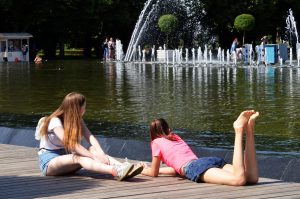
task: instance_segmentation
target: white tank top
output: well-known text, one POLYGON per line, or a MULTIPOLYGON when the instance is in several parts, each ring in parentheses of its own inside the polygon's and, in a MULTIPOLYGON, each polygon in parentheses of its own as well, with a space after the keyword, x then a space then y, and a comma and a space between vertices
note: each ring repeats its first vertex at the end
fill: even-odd
POLYGON ((64 148, 64 146, 62 142, 60 141, 54 132, 53 129, 57 127, 63 127, 63 125, 60 119, 56 117, 52 117, 50 121, 48 127, 48 131, 47 138, 45 137, 41 137, 40 146, 40 148, 50 149, 51 150, 60 149, 64 148))

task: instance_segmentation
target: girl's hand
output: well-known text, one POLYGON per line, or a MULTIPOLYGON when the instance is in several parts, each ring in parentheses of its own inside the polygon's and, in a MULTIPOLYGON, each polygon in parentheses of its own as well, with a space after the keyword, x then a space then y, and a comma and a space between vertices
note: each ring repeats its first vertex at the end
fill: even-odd
POLYGON ((102 163, 109 165, 110 163, 108 157, 105 155, 100 157, 102 158, 100 159, 102 163))
POLYGON ((101 163, 109 165, 110 163, 110 162, 107 155, 103 154, 104 155, 94 155, 94 159, 101 162, 101 163))

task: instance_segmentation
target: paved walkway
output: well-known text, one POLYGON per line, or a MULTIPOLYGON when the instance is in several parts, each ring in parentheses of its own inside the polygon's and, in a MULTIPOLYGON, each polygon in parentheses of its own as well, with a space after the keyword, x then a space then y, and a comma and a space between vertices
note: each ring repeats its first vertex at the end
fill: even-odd
POLYGON ((57 177, 45 177, 41 176, 38 166, 37 149, 33 148, 12 145, 0 144, 0 199, 17 198, 70 198, 74 199, 81 198, 170 198, 183 198, 187 199, 194 198, 266 198, 300 198, 300 183, 291 183, 265 178, 261 178, 258 184, 254 186, 248 186, 238 187, 208 184, 206 183, 196 183, 177 177, 164 177, 152 178, 140 175, 135 178, 128 181, 120 182, 114 179, 109 175, 92 174, 87 172, 82 171, 78 175, 57 177))

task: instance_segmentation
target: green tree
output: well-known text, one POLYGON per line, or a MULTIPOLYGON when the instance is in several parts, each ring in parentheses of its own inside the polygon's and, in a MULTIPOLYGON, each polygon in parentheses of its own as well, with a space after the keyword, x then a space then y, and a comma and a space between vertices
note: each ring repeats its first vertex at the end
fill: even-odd
MULTIPOLYGON (((35 44, 35 48, 44 50, 45 56, 49 58, 55 57, 58 49, 60 50, 60 56, 64 55, 64 46, 84 49, 84 56, 89 57, 95 54, 99 56, 100 45, 105 36, 117 37, 122 40, 125 49, 128 43, 135 24, 146 0, 88 0, 84 1, 80 0, 53 0, 49 1, 31 0, 0 0, 0 11, 1 23, 0 32, 28 32, 32 34, 31 44, 35 44)), ((288 9, 292 8, 296 22, 299 23, 300 19, 300 0, 214 0, 188 1, 174 0, 172 3, 173 7, 169 5, 168 1, 160 1, 161 9, 157 16, 161 16, 167 13, 172 13, 178 20, 178 25, 176 29, 179 34, 166 33, 168 37, 168 42, 170 46, 178 44, 179 39, 184 39, 185 46, 207 44, 207 40, 202 40, 195 37, 194 32, 198 31, 201 32, 206 31, 210 33, 207 37, 214 44, 219 45, 223 48, 229 47, 233 37, 242 37, 243 31, 239 34, 234 25, 235 17, 242 13, 251 13, 255 18, 255 30, 247 35, 247 39, 259 41, 262 35, 272 35, 272 38, 276 38, 277 27, 281 29, 280 35, 283 40, 285 35, 286 19, 288 9), (191 14, 186 15, 186 8, 188 7, 191 14), (195 29, 199 23, 202 29, 195 29), (163 7, 171 7, 168 11, 163 7), (193 23, 183 23, 190 20, 193 23)), ((165 35, 160 31, 156 21, 149 30, 156 30, 158 35, 151 35, 146 44, 157 44, 165 42, 165 35)), ((155 15, 154 20, 157 20, 155 15)))
MULTIPOLYGON (((205 27, 210 27, 210 36, 216 36, 218 44, 223 48, 230 47, 233 38, 238 37, 238 34, 234 28, 234 21, 235 17, 241 13, 248 13, 249 11, 248 9, 250 5, 250 0, 211 0, 202 0, 204 7, 205 15, 201 21, 201 24, 205 25, 205 27)), ((199 13, 203 12, 203 9, 198 11, 199 13)))
POLYGON ((168 47, 168 37, 170 33, 171 33, 177 28, 178 24, 178 20, 176 16, 171 14, 166 14, 168 15, 163 15, 159 18, 158 23, 158 27, 159 25, 160 30, 166 34, 166 44, 168 47))
POLYGON ((235 30, 236 28, 239 32, 243 32, 243 43, 244 45, 245 33, 246 31, 250 31, 254 28, 255 24, 255 18, 250 14, 240 14, 242 15, 238 15, 235 19, 234 24, 235 30))

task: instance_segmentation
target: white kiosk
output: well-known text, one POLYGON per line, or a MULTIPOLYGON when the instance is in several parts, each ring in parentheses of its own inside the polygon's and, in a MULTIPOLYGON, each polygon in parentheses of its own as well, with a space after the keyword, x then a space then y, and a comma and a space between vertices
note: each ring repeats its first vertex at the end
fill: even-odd
POLYGON ((29 38, 33 37, 31 34, 27 33, 0 33, 0 62, 6 62, 6 61, 10 62, 25 61, 29 61, 29 38))

